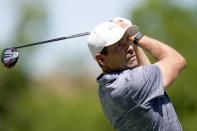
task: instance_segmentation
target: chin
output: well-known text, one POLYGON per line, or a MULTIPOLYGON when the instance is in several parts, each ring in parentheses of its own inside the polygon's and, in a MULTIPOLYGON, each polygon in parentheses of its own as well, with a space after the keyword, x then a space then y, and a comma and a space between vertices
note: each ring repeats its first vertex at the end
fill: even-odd
POLYGON ((138 66, 138 64, 137 60, 133 61, 129 61, 129 63, 127 65, 128 68, 134 68, 138 66))

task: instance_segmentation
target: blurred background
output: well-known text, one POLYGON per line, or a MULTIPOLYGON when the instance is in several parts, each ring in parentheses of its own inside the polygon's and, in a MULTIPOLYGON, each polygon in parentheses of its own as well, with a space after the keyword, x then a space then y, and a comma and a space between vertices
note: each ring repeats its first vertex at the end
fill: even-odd
MULTIPOLYGON (((121 16, 132 20, 132 23, 138 25, 143 33, 167 43, 179 51, 188 60, 188 67, 176 81, 168 91, 179 118, 185 131, 196 131, 197 127, 196 123, 197 119, 197 91, 196 87, 197 45, 196 39, 197 29, 197 0, 140 0, 136 1, 126 0, 110 0, 106 1, 102 0, 97 1, 85 0, 81 1, 73 0, 33 0, 0 0, 0 23, 1 27, 0 36, 0 51, 7 47, 15 46, 63 36, 89 31, 96 25, 104 21, 107 21, 117 16, 121 16)), ((0 131, 79 131, 114 131, 109 123, 105 118, 101 109, 97 93, 98 86, 95 80, 101 71, 94 60, 92 59, 87 46, 87 36, 83 37, 22 49, 20 49, 20 58, 16 66, 10 70, 5 68, 1 63, 0 68, 0 131)))

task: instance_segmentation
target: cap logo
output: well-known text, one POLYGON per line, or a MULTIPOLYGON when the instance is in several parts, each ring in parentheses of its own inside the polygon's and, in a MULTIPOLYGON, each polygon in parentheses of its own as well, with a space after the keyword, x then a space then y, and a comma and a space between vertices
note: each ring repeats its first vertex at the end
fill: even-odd
POLYGON ((115 25, 112 25, 107 29, 112 30, 112 28, 115 28, 115 25))

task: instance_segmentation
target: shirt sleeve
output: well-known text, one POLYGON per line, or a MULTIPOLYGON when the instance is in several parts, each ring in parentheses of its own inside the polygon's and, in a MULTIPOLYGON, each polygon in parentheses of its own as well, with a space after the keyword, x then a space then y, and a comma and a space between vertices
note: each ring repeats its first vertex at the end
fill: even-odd
POLYGON ((162 75, 160 69, 157 65, 151 64, 153 65, 147 65, 140 67, 136 68, 136 70, 130 70, 129 77, 130 75, 130 82, 129 86, 130 90, 130 97, 132 97, 132 99, 136 101, 136 104, 143 106, 147 106, 146 104, 150 101, 158 97, 160 97, 164 95, 163 80, 162 75))

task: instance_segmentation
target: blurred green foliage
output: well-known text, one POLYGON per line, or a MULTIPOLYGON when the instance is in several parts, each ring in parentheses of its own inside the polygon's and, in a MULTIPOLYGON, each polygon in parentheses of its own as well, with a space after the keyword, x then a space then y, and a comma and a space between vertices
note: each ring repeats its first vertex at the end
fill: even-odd
MULTIPOLYGON (((30 92, 24 91, 17 100, 18 108, 13 110, 9 112, 9 114, 4 120, 4 126, 3 124, 4 129, 11 131, 41 131, 45 130, 50 131, 78 131, 76 130, 85 131, 89 131, 96 130, 94 131, 107 130, 111 128, 105 119, 101 111, 100 107, 99 102, 96 96, 96 92, 95 88, 86 87, 82 87, 82 90, 78 87, 72 86, 72 88, 77 88, 77 92, 71 89, 70 91, 71 95, 65 96, 60 94, 55 91, 50 86, 45 87, 31 87, 33 88, 30 92)), ((96 86, 94 85, 88 85, 91 86, 96 86)))
POLYGON ((180 5, 169 0, 146 0, 144 4, 141 5, 133 12, 132 17, 133 23, 135 23, 141 27, 141 31, 147 35, 162 41, 168 44, 174 48, 178 51, 185 57, 188 62, 188 66, 181 75, 175 82, 169 90, 168 88, 168 93, 171 98, 176 111, 180 120, 185 131, 193 131, 197 130, 197 125, 195 124, 197 120, 197 104, 196 102, 197 98, 196 79, 197 70, 195 69, 197 65, 197 45, 196 41, 197 27, 197 10, 192 8, 187 8, 180 5))
MULTIPOLYGON (((69 131, 75 131, 79 130, 84 131, 89 131, 96 130, 94 131, 106 130, 110 131, 112 128, 104 117, 99 102, 97 95, 97 87, 96 83, 93 83, 83 79, 82 76, 70 83, 75 83, 70 90, 65 93, 58 93, 57 90, 61 90, 59 88, 60 84, 58 79, 51 82, 56 84, 49 85, 50 81, 43 84, 34 84, 33 80, 28 77, 28 73, 25 72, 24 65, 28 60, 30 55, 34 50, 27 49, 24 51, 19 50, 21 54, 26 54, 20 57, 20 62, 15 67, 9 70, 0 65, 0 131, 69 131), (19 64, 23 62, 23 65, 19 64)), ((47 32, 47 25, 48 27, 47 18, 48 18, 47 13, 44 7, 43 3, 39 2, 35 5, 27 2, 21 1, 18 10, 20 15, 18 17, 19 21, 16 26, 14 40, 13 38, 13 43, 29 43, 42 36, 47 32)), ((63 88, 67 88, 66 84, 63 88)), ((15 45, 9 45, 12 46, 17 46, 15 45)))
MULTIPOLYGON (((98 100, 97 89, 98 86, 94 80, 90 77, 86 79, 82 76, 69 80, 65 79, 62 87, 61 83, 57 80, 44 81, 44 83, 37 83, 30 79, 19 62, 16 67, 11 70, 8 70, 0 66, 0 131, 79 131, 111 131, 113 130, 109 123, 104 116, 98 100)), ((147 0, 143 3, 132 13, 132 22, 140 26, 142 31, 147 35, 151 36, 167 43, 176 49, 185 56, 188 62, 188 67, 177 80, 168 92, 171 98, 179 117, 185 131, 195 131, 197 127, 195 123, 197 120, 197 104, 195 101, 197 98, 197 89, 195 89, 195 76, 197 72, 195 68, 197 65, 197 45, 195 40, 195 36, 197 33, 197 13, 196 9, 190 9, 179 6, 169 0, 147 0)), ((21 2, 20 11, 21 16, 16 31, 13 44, 21 42, 28 43, 39 37, 42 37, 47 31, 47 13, 42 3, 40 8, 21 2)), ((27 61, 29 52, 31 50, 26 50, 23 64, 27 61)), ((67 76, 59 76, 58 79, 61 79, 67 76)))

